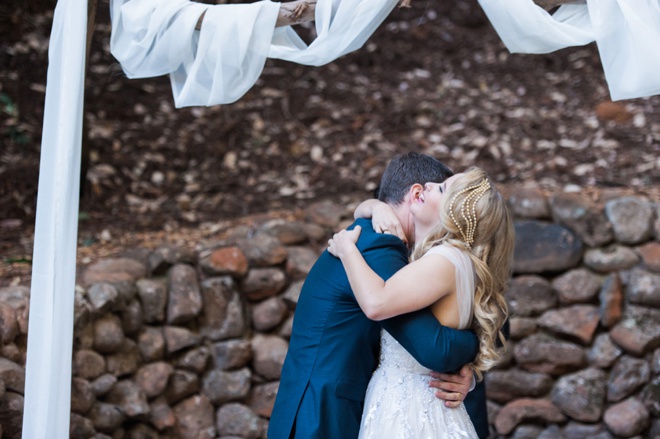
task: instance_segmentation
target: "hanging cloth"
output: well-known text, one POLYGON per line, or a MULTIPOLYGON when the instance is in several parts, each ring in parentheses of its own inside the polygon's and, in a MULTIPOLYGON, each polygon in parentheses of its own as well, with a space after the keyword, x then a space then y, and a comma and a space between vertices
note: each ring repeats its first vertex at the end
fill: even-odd
POLYGON ((587 0, 585 5, 563 5, 552 15, 529 0, 478 0, 481 6, 508 50, 514 53, 547 53, 572 46, 578 46, 596 42, 612 100, 629 99, 660 94, 660 5, 660 0, 587 0))
POLYGON ((169 74, 176 107, 203 105, 207 106, 235 102, 255 84, 261 73, 268 56, 307 65, 320 66, 333 61, 339 57, 360 48, 396 5, 398 0, 318 0, 315 13, 316 37, 308 46, 290 26, 274 29, 281 4, 268 1, 262 1, 250 4, 207 5, 184 0, 111 0, 111 18, 112 24, 111 51, 129 78, 143 78, 169 74), (194 29, 201 14, 205 14, 200 31, 194 29))

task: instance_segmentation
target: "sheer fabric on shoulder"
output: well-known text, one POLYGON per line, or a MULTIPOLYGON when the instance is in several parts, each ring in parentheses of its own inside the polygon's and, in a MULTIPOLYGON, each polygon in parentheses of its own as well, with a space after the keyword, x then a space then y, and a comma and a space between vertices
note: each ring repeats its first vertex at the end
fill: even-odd
POLYGON ((585 45, 595 41, 598 47, 607 83, 613 100, 629 99, 660 94, 660 53, 658 49, 660 42, 660 0, 587 0, 585 5, 563 5, 552 15, 529 0, 479 0, 480 4, 506 47, 513 53, 547 53, 571 46, 585 45))
POLYGON ((274 29, 281 3, 262 1, 249 4, 209 5, 183 0, 111 0, 111 19, 112 23, 111 52, 120 63, 129 78, 142 78, 170 74, 171 83, 176 107, 199 105, 207 106, 235 102, 254 85, 262 72, 267 57, 277 58, 302 64, 318 66, 326 64, 352 51, 359 49, 397 4, 397 0, 318 0, 315 13, 316 39, 308 46, 290 26, 274 29), (201 29, 196 32, 195 27, 202 13, 205 13, 201 29))
MULTIPOLYGON (((417 439, 422 438, 455 439, 478 438, 477 434, 466 410, 462 404, 457 408, 447 408, 442 401, 436 398, 433 389, 428 386, 431 379, 430 370, 419 364, 387 331, 382 331, 380 362, 371 379, 367 390, 359 437, 361 439, 417 439)), ((440 254, 449 260, 456 268, 456 284, 459 307, 459 328, 465 328, 470 325, 473 311, 473 300, 475 284, 473 265, 467 253, 450 245, 439 245, 429 250, 424 256, 431 254, 440 254)))

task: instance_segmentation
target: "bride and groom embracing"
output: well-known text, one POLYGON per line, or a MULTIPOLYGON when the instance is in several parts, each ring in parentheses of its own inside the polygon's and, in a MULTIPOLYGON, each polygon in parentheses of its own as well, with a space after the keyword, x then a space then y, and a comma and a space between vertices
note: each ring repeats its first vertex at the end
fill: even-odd
POLYGON ((481 377, 499 358, 498 342, 503 341, 501 330, 507 316, 503 292, 509 276, 514 240, 512 221, 504 201, 483 171, 475 169, 455 175, 434 157, 410 152, 393 158, 382 177, 378 200, 369 200, 357 207, 355 224, 334 236, 309 273, 298 300, 290 343, 268 431, 268 438, 423 438, 488 437, 485 391, 481 380, 473 390, 473 376, 481 377), (404 241, 417 243, 411 257, 404 241))

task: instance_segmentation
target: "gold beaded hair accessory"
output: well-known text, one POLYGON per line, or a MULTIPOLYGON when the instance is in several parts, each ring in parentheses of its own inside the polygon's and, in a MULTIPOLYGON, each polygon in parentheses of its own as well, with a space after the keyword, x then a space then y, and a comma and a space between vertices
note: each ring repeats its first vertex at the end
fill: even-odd
POLYGON ((465 188, 454 195, 451 200, 449 206, 449 214, 452 221, 457 227, 464 241, 469 247, 474 241, 474 235, 476 228, 477 219, 476 214, 476 205, 479 200, 491 186, 489 180, 484 178, 481 183, 465 188), (461 206, 461 215, 466 224, 467 229, 464 230, 454 215, 453 206, 458 196, 467 192, 471 192, 465 198, 461 206))

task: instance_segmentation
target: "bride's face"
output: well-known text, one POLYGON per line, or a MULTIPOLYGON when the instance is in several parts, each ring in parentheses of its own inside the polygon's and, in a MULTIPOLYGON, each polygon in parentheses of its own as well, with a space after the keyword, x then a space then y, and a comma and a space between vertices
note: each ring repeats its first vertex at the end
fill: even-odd
POLYGON ((442 207, 443 200, 446 192, 461 174, 456 174, 442 183, 435 183, 429 182, 424 185, 424 190, 417 199, 411 210, 415 220, 415 227, 417 232, 423 236, 429 232, 432 228, 436 226, 440 219, 440 214, 442 207))

